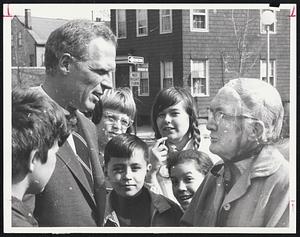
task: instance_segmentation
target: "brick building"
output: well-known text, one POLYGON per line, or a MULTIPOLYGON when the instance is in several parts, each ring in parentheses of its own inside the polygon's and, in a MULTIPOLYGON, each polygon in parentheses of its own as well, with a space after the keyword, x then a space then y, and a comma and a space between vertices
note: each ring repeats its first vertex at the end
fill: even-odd
MULTIPOLYGON (((261 15, 264 10, 258 9, 226 9, 212 10, 208 9, 174 10, 148 10, 144 9, 136 10, 111 10, 111 27, 118 37, 117 62, 115 85, 119 87, 130 86, 135 94, 138 111, 138 123, 149 122, 149 117, 154 97, 162 87, 181 86, 189 90, 194 97, 199 109, 198 116, 203 119, 207 118, 206 109, 210 101, 217 92, 228 80, 239 76, 260 78, 266 80, 267 37, 265 28, 261 20, 261 15), (128 62, 128 56, 135 56, 137 64, 128 62), (143 56, 144 61, 138 59, 143 56)), ((284 104, 289 104, 290 68, 290 39, 289 10, 282 9, 275 13, 276 21, 270 27, 270 47, 269 82, 278 89, 282 97, 284 104)))

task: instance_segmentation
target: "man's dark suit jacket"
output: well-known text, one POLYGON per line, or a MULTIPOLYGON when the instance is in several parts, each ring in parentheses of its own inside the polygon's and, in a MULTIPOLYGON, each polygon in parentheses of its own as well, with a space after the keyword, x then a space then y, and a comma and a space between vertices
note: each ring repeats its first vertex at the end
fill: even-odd
POLYGON ((44 190, 41 194, 36 195, 35 209, 34 214, 39 223, 39 226, 49 226, 53 227, 58 226, 101 226, 103 222, 103 218, 105 207, 106 193, 104 181, 104 175, 98 157, 98 149, 96 129, 93 123, 82 114, 77 111, 76 115, 78 123, 78 132, 87 142, 89 149, 90 160, 92 165, 94 182, 94 190, 91 189, 86 176, 81 165, 77 159, 75 154, 67 141, 64 144, 57 152, 57 157, 56 166, 52 176, 49 181, 44 190))

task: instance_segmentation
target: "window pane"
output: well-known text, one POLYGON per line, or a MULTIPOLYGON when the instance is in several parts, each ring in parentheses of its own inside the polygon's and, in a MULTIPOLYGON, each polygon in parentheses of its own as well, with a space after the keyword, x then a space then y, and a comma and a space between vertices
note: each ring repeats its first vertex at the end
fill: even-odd
POLYGON ((200 78, 201 93, 204 94, 206 94, 206 79, 204 78, 200 78))
POLYGON ((149 79, 142 79, 141 77, 140 82, 140 94, 147 94, 149 93, 148 80, 149 79))
POLYGON ((173 76, 173 71, 172 62, 165 62, 165 70, 164 77, 168 78, 172 78, 173 76))
POLYGON ((206 94, 206 82, 205 78, 193 78, 193 93, 196 95, 206 94))
POLYGON ((126 22, 119 22, 118 25, 118 37, 126 37, 126 22))
POLYGON ((198 61, 194 61, 192 65, 192 73, 193 77, 200 77, 205 78, 206 76, 206 71, 205 62, 198 61))
POLYGON ((269 77, 270 84, 274 86, 274 77, 269 77))
POLYGON ((138 33, 139 31, 139 35, 147 34, 146 33, 145 28, 139 28, 138 33))
POLYGON ((201 87, 200 78, 193 78, 193 93, 197 95, 201 93, 201 87))
POLYGON ((204 29, 205 27, 205 16, 201 15, 194 15, 193 18, 193 27, 195 28, 199 28, 204 29))
POLYGON ((126 37, 126 11, 124 10, 117 10, 117 17, 118 23, 117 21, 118 27, 118 35, 119 39, 121 37, 126 37))
POLYGON ((138 18, 140 22, 142 20, 146 21, 147 16, 146 18, 146 16, 147 10, 137 10, 138 14, 138 18))
POLYGON ((170 9, 165 9, 167 10, 161 10, 161 14, 162 16, 169 15, 170 15, 170 9))
POLYGON ((124 22, 125 20, 125 12, 126 14, 125 10, 117 10, 118 17, 118 21, 120 22, 124 22))
POLYGON ((198 61, 192 61, 191 68, 191 79, 192 91, 193 95, 206 95, 207 93, 207 82, 206 61, 202 61, 196 60, 198 61))
POLYGON ((164 32, 165 31, 169 31, 171 29, 170 25, 171 27, 170 17, 169 16, 167 17, 163 17, 162 20, 162 31, 164 32))
POLYGON ((145 27, 146 24, 146 20, 142 19, 144 20, 140 20, 138 24, 139 27, 145 27))
POLYGON ((147 78, 148 79, 149 78, 149 74, 148 73, 150 72, 146 71, 142 71, 140 74, 142 79, 143 78, 147 78))
POLYGON ((161 10, 161 32, 169 32, 171 29, 171 10, 161 10))
POLYGON ((137 10, 137 19, 138 31, 138 35, 146 35, 147 33, 147 10, 137 10))

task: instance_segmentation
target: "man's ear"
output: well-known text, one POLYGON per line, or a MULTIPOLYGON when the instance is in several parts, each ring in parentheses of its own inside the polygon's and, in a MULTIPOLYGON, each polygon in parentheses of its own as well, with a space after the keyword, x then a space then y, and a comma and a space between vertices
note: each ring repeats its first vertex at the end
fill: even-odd
POLYGON ((28 164, 28 168, 29 172, 33 172, 34 169, 36 164, 37 158, 36 156, 37 150, 36 148, 35 150, 33 150, 30 152, 28 164))
POLYGON ((250 131, 249 138, 254 141, 258 141, 261 140, 262 137, 264 133, 265 128, 263 122, 261 121, 255 121, 255 120, 251 122, 251 126, 250 131))
POLYGON ((58 67, 61 72, 63 75, 67 75, 69 72, 70 65, 72 62, 72 58, 70 54, 66 53, 64 53, 60 58, 59 60, 58 67))

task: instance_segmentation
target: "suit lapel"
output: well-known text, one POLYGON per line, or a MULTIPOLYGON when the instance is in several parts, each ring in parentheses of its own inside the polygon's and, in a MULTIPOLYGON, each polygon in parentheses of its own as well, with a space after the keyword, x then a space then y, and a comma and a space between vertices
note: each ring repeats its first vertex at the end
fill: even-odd
POLYGON ((68 142, 67 140, 62 147, 58 150, 57 155, 65 164, 70 170, 77 179, 82 185, 85 189, 89 195, 95 205, 95 203, 94 196, 86 177, 81 166, 81 165, 77 159, 76 156, 68 142))
POLYGON ((78 121, 77 125, 82 132, 82 134, 88 145, 89 150, 90 154, 90 159, 91 163, 94 182, 94 190, 95 198, 98 214, 98 224, 103 226, 104 213, 106 200, 106 196, 105 179, 103 171, 101 167, 99 157, 99 153, 97 139, 96 128, 90 120, 89 120, 77 110, 76 114, 78 121))

